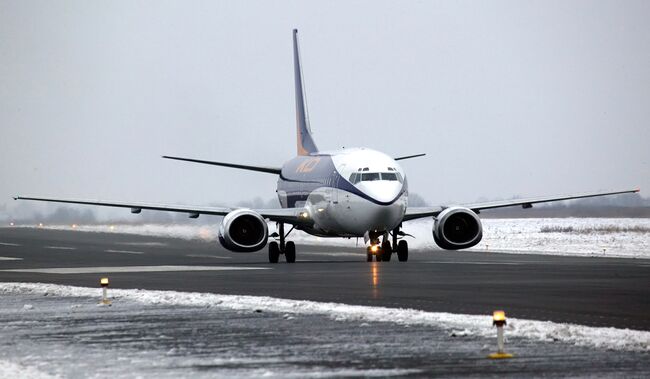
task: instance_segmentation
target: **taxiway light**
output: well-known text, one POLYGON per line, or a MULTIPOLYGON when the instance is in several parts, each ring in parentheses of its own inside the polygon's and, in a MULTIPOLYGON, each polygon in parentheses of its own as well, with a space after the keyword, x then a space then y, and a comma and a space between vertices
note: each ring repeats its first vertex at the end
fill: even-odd
POLYGON ((100 284, 102 288, 102 300, 100 304, 105 305, 111 305, 111 301, 108 298, 107 293, 107 289, 109 285, 109 279, 106 277, 100 279, 100 284))
POLYGON ((493 312, 493 324, 495 325, 502 324, 502 325, 506 324, 506 319, 505 312, 502 310, 497 310, 493 312))
POLYGON ((103 287, 107 287, 109 284, 109 279, 105 277, 100 279, 100 285, 103 287))
POLYGON ((506 324, 506 316, 504 310, 497 310, 493 312, 493 325, 497 327, 497 352, 488 355, 488 358, 493 359, 501 359, 512 358, 514 355, 504 352, 504 327, 506 324))

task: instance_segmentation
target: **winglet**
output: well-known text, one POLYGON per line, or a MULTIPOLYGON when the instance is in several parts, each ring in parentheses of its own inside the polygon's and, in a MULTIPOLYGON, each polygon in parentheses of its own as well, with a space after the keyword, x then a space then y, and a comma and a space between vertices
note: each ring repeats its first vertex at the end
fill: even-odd
POLYGON ((416 154, 407 156, 395 157, 394 159, 395 161, 409 159, 414 158, 421 157, 426 155, 426 153, 419 153, 421 154, 416 154))
POLYGON ((300 61, 300 57, 298 44, 297 29, 293 29, 293 44, 294 66, 295 91, 296 111, 297 141, 297 155, 308 155, 312 153, 316 153, 318 150, 312 137, 311 132, 308 115, 303 76, 300 61))

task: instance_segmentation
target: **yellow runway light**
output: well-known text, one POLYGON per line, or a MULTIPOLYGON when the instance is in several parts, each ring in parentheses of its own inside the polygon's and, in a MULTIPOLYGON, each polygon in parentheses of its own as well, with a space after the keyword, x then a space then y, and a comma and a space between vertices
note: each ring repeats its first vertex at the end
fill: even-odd
POLYGON ((102 300, 100 304, 107 305, 111 305, 111 301, 108 299, 107 294, 107 289, 109 285, 109 279, 110 278, 104 277, 100 279, 100 284, 102 288, 102 300))
POLYGON ((487 358, 494 359, 501 359, 512 358, 514 355, 504 352, 504 327, 506 324, 506 316, 504 310, 497 310, 493 312, 493 326, 497 326, 497 341, 498 349, 496 353, 489 354, 487 358))

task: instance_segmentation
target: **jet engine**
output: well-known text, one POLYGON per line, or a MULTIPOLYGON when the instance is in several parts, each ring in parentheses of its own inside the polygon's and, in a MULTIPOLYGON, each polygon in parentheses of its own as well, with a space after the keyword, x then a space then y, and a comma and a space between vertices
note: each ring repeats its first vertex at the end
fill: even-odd
POLYGON ((435 220, 433 228, 433 234, 434 240, 439 247, 448 250, 454 250, 472 247, 479 243, 482 238, 482 225, 480 220, 476 213, 467 208, 461 207, 450 207, 441 212, 435 220))
POLYGON ((230 251, 239 252, 252 252, 260 250, 266 245, 268 238, 268 227, 266 222, 262 216, 256 212, 249 209, 237 209, 229 213, 224 217, 220 226, 218 235, 221 245, 230 251))

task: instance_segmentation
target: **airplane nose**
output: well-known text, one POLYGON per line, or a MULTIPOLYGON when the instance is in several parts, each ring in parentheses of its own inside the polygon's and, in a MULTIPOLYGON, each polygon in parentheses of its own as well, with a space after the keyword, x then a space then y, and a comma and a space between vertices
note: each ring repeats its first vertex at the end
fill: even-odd
POLYGON ((367 195, 380 202, 386 203, 394 201, 400 193, 402 189, 402 183, 395 181, 376 181, 367 183, 364 189, 367 195))

